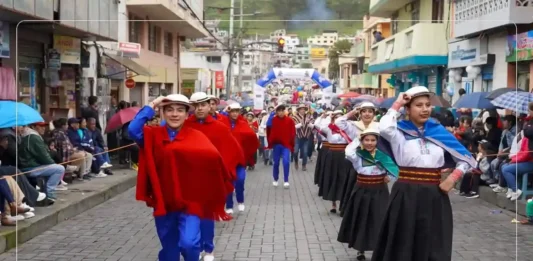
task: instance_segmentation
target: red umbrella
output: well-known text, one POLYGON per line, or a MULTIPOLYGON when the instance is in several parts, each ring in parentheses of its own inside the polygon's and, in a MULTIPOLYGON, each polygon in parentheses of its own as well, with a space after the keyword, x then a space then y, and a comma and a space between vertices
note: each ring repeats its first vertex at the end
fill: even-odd
POLYGON ((108 121, 105 132, 108 133, 112 132, 120 128, 125 124, 133 120, 133 119, 136 115, 140 109, 140 107, 132 107, 124 109, 123 109, 118 112, 108 121))
POLYGON ((359 96, 360 96, 360 94, 355 92, 347 92, 349 93, 345 93, 338 96, 338 98, 355 98, 359 96))

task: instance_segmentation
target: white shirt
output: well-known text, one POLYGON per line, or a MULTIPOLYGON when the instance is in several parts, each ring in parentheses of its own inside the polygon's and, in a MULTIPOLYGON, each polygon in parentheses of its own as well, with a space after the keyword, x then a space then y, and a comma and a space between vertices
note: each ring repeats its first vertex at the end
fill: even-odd
POLYGON ((359 135, 365 130, 368 128, 371 128, 378 129, 378 123, 376 122, 372 122, 367 128, 362 121, 352 121, 348 120, 347 116, 342 116, 338 118, 337 118, 335 122, 336 125, 341 129, 353 140, 359 139, 359 135))
POLYGON ((367 166, 363 166, 363 162, 361 157, 357 154, 357 150, 360 145, 359 138, 351 142, 345 149, 345 156, 352 164, 354 168, 358 174, 367 175, 380 175, 387 174, 393 181, 396 177, 392 175, 377 165, 367 166))
MULTIPOLYGON (((387 140, 391 145, 392 152, 397 163, 401 167, 432 168, 440 168, 444 166, 445 162, 445 150, 437 145, 427 140, 419 138, 407 139, 404 134, 404 133, 397 129, 397 111, 393 109, 389 109, 387 113, 381 119, 379 123, 379 128, 381 137, 387 140)), ((461 170, 464 174, 470 168, 469 164, 454 157, 456 163, 456 169, 461 170)))

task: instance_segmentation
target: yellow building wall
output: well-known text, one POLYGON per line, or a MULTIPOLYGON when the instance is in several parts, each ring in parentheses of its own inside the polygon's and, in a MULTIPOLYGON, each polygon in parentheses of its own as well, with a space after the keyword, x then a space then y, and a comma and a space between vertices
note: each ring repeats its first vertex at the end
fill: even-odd
MULTIPOLYGON (((420 0, 420 10, 419 21, 422 23, 430 23, 432 19, 432 10, 433 0, 420 0)), ((411 15, 410 9, 406 9, 405 6, 398 10, 398 32, 399 32, 412 26, 411 15)), ((443 9, 443 17, 444 23, 448 19, 448 15, 450 8, 450 0, 445 0, 443 9)))

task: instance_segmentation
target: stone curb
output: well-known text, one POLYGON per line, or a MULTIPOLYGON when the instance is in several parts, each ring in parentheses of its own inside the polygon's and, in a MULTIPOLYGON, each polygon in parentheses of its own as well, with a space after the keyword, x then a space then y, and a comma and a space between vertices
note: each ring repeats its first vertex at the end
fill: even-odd
POLYGON ((526 217, 526 201, 524 200, 511 201, 505 197, 505 193, 494 193, 490 187, 484 186, 480 186, 479 190, 480 198, 481 199, 500 208, 505 209, 509 211, 517 213, 522 216, 526 217))
POLYGON ((136 185, 136 174, 132 171, 117 170, 115 176, 110 176, 113 180, 107 184, 105 182, 107 178, 101 179, 100 184, 96 184, 99 188, 89 192, 85 192, 84 188, 90 186, 91 183, 79 184, 72 185, 72 188, 80 194, 72 196, 72 201, 68 200, 65 204, 57 203, 50 207, 40 208, 35 209, 37 216, 26 221, 19 222, 16 228, 12 227, 4 227, 0 232, 0 253, 4 253, 10 249, 15 248, 17 243, 20 244, 26 242, 39 235, 63 221, 73 217, 90 209, 128 190, 136 185), (58 208, 54 205, 60 205, 58 208))

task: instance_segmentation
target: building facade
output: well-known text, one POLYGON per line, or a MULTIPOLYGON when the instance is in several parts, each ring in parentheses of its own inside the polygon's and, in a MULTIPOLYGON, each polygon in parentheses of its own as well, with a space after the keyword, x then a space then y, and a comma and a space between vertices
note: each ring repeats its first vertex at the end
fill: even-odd
POLYGON ((334 43, 338 40, 339 36, 337 31, 331 30, 324 30, 321 34, 310 37, 307 40, 307 44, 311 46, 315 45, 318 46, 326 46, 330 47, 334 45, 334 43))
POLYGON ((371 0, 369 15, 379 17, 390 18, 391 35, 380 41, 372 44, 368 72, 375 74, 390 74, 388 81, 398 91, 404 91, 414 86, 426 86, 438 95, 442 94, 446 76, 446 68, 448 61, 448 36, 449 26, 444 22, 448 16, 448 12, 451 8, 452 1, 446 0, 439 1, 435 0, 371 0))

